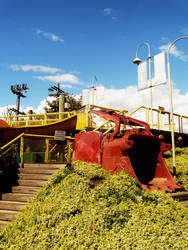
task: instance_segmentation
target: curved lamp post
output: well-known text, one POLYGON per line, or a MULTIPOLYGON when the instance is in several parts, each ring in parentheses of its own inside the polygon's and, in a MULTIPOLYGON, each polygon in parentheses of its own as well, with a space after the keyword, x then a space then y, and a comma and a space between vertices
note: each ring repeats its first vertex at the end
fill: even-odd
POLYGON ((174 132, 174 128, 173 113, 173 109, 172 92, 172 87, 171 78, 170 63, 169 58, 170 50, 175 43, 180 40, 186 38, 188 38, 188 36, 182 36, 184 37, 179 37, 179 38, 175 40, 169 45, 167 53, 167 62, 168 78, 169 93, 170 107, 170 121, 171 133, 172 149, 173 165, 173 172, 175 176, 176 174, 176 170, 175 153, 175 145, 174 132))
POLYGON ((136 57, 133 61, 133 63, 138 65, 143 61, 138 57, 138 53, 141 47, 145 45, 148 49, 148 55, 149 71, 149 81, 150 95, 150 99, 151 115, 151 126, 153 126, 152 108, 152 83, 151 68, 151 51, 149 43, 145 42, 141 43, 138 47, 136 51, 136 57))
POLYGON ((98 84, 97 78, 95 75, 92 80, 92 84, 91 88, 92 92, 92 105, 94 105, 94 92, 96 89, 97 84, 98 84), (95 84, 96 82, 96 86, 95 84))

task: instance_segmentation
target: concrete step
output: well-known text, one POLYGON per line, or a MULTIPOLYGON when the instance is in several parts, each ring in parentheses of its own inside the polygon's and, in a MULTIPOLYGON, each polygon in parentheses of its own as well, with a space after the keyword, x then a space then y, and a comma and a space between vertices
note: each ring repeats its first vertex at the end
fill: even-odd
POLYGON ((0 210, 8 210, 17 211, 21 211, 25 205, 25 202, 9 201, 0 200, 0 210))
POLYGON ((1 199, 1 200, 8 201, 16 201, 25 202, 32 198, 33 196, 33 194, 25 194, 21 193, 23 194, 17 193, 4 193, 6 194, 2 194, 1 199))
POLYGON ((16 211, 4 210, 0 210, 0 220, 10 221, 14 219, 18 216, 18 212, 16 211))
POLYGON ((35 162, 35 164, 31 163, 24 163, 24 168, 22 169, 27 168, 35 168, 50 169, 59 169, 65 167, 66 164, 52 164, 48 163, 50 164, 40 163, 36 164, 35 162))
POLYGON ((170 196, 174 199, 181 201, 188 200, 188 192, 187 191, 185 192, 179 192, 170 194, 170 196))
POLYGON ((40 188, 41 187, 37 187, 23 186, 13 186, 12 188, 12 192, 15 193, 19 193, 32 194, 37 192, 40 188))
POLYGON ((183 206, 188 208, 188 200, 184 201, 179 202, 183 205, 183 206))
POLYGON ((59 169, 55 169, 54 167, 54 169, 38 168, 32 168, 26 167, 28 168, 21 168, 19 169, 19 173, 24 174, 37 174, 35 173, 40 174, 50 174, 48 175, 52 174, 58 170, 59 169))
MULTIPOLYGON (((65 167, 65 164, 24 164, 24 168, 19 168, 19 172, 17 181, 15 178, 15 183, 10 183, 15 186, 9 186, 10 192, 8 189, 8 193, 1 192, 0 209, 0 230, 4 229, 11 220, 15 219, 18 215, 19 211, 21 211, 25 205, 25 203, 31 199, 38 190, 46 184, 46 182, 51 176, 54 172, 61 168, 65 167)), ((0 182, 2 187, 4 182, 0 182)), ((1 180, 4 180, 3 176, 1 180)), ((5 179, 5 185, 7 182, 5 179)))
POLYGON ((24 174, 20 173, 22 174, 18 174, 19 180, 48 180, 50 177, 50 175, 38 174, 24 174))
POLYGON ((39 187, 43 187, 45 185, 46 181, 38 180, 29 180, 19 179, 18 182, 19 185, 22 186, 28 186, 39 187))
POLYGON ((4 221, 0 220, 0 230, 1 232, 4 228, 5 230, 5 228, 9 223, 10 225, 10 221, 8 221, 2 220, 4 221))

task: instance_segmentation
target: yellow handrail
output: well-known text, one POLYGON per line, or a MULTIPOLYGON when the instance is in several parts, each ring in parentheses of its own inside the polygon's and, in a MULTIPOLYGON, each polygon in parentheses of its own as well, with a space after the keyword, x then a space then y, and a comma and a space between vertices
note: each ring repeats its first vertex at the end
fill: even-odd
POLYGON ((0 158, 3 154, 4 155, 12 149, 10 148, 8 148, 5 152, 1 152, 1 148, 0 151, 0 158))
MULTIPOLYGON (((121 110, 109 108, 104 107, 95 105, 90 105, 91 107, 103 109, 108 110, 114 111, 120 114, 122 113, 124 114, 128 112, 127 110, 121 110)), ((106 121, 94 129, 94 131, 96 131, 104 126, 104 125, 109 124, 111 123, 109 122, 111 121, 107 120, 106 121)), ((106 134, 108 132, 112 129, 114 129, 115 126, 110 126, 112 127, 108 128, 108 130, 103 133, 106 134)))
POLYGON ((2 150, 9 146, 13 143, 24 135, 24 133, 21 134, 6 144, 0 148, 2 150))
POLYGON ((131 116, 132 114, 137 113, 135 112, 142 108, 147 108, 144 106, 140 106, 128 114, 127 115, 127 116, 131 116))
POLYGON ((41 125, 47 124, 50 122, 59 120, 60 115, 64 116, 64 118, 69 117, 76 114, 75 111, 70 111, 72 112, 57 112, 51 113, 33 114, 22 115, 4 116, 0 116, 0 119, 3 119, 7 121, 7 122, 10 126, 17 125, 17 126, 21 124, 21 125, 25 125, 27 126, 34 123, 43 124, 41 125), (54 116, 54 118, 51 118, 51 116, 54 116))
MULTIPOLYGON (((162 115, 166 115, 166 113, 169 117, 170 116, 170 112, 168 111, 161 111, 160 109, 152 108, 152 110, 152 111, 157 112, 158 116, 157 114, 157 124, 154 126, 154 123, 153 126, 155 127, 160 130, 161 128, 162 130, 162 119, 162 115)), ((128 114, 127 115, 127 116, 131 116, 137 112, 137 111, 141 109, 145 109, 146 111, 146 122, 149 123, 149 112, 151 109, 150 107, 147 107, 142 105, 140 106, 128 114)), ((187 119, 188 121, 188 116, 182 115, 175 113, 174 112, 173 116, 177 117, 179 121, 178 125, 179 127, 179 132, 182 133, 183 133, 183 119, 187 119)), ((170 129, 170 123, 169 125, 169 131, 170 129)), ((176 126, 175 124, 174 122, 174 126, 176 126)), ((167 125, 165 124, 163 124, 163 125, 167 125)))
POLYGON ((51 153, 57 146, 57 144, 55 144, 50 150, 49 152, 51 153))
MULTIPOLYGON (((0 157, 4 155, 4 154, 10 150, 10 148, 9 148, 4 152, 1 151, 8 147, 12 144, 19 139, 20 139, 20 162, 21 166, 23 166, 24 160, 24 137, 32 137, 37 138, 35 137, 41 138, 52 139, 53 141, 54 137, 55 136, 44 135, 28 134, 23 133, 21 134, 6 144, 0 148, 0 157)), ((70 142, 68 141, 73 140, 75 139, 70 136, 65 136, 65 139, 69 140, 67 141, 70 142)), ((45 163, 47 158, 45 155, 45 163)))
POLYGON ((54 138, 54 136, 44 135, 30 134, 24 134, 25 137, 34 137, 47 138, 54 138))
POLYGON ((109 110, 122 113, 126 113, 129 111, 125 110, 122 110, 110 108, 96 105, 90 104, 90 107, 103 109, 108 110, 109 110))

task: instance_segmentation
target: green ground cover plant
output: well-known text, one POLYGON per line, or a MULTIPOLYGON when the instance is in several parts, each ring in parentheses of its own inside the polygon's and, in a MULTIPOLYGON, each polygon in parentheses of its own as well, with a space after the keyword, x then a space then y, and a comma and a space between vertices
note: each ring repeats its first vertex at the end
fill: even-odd
MULTIPOLYGON (((188 191, 188 147, 183 147, 181 148, 176 148, 176 176, 174 176, 177 182, 183 185, 186 191, 188 191)), ((171 172, 173 172, 172 156, 172 152, 170 151, 166 152, 165 151, 164 156, 165 160, 171 172)))
MULTIPOLYGON (((174 200, 166 193, 157 191, 145 191, 141 189, 135 179, 123 172, 113 175, 105 171, 101 166, 94 164, 89 164, 78 161, 73 164, 71 169, 65 168, 60 170, 50 179, 45 187, 41 189, 30 203, 25 208, 18 218, 0 234, 0 249, 92 249, 182 249, 188 249, 188 209, 184 207, 178 202, 174 200)), ((184 174, 178 176, 180 182, 184 183, 186 178, 186 171, 182 170, 184 174)), ((181 163, 177 161, 177 172, 179 173, 181 169, 181 163)), ((179 149, 179 153, 178 157, 185 153, 184 149, 179 149)), ((166 154, 166 160, 170 162, 170 154, 166 154)))

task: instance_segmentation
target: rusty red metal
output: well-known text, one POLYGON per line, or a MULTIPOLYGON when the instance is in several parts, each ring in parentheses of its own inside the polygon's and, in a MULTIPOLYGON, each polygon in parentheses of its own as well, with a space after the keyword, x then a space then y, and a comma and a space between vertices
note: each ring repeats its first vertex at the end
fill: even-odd
POLYGON ((93 163, 94 162, 102 165, 105 169, 113 174, 123 170, 134 177, 144 190, 163 190, 171 192, 184 187, 178 185, 172 176, 162 156, 162 153, 170 149, 172 145, 164 143, 156 136, 151 133, 149 126, 147 123, 117 113, 112 111, 100 110, 92 112, 106 119, 115 123, 115 128, 113 132, 109 133, 104 136, 101 132, 93 131, 76 135, 75 140, 75 155, 74 160, 80 160, 93 163), (120 124, 132 126, 132 128, 120 131, 120 124))
POLYGON ((101 164, 101 143, 103 136, 104 135, 100 132, 90 131, 90 132, 78 134, 75 135, 75 146, 74 144, 75 150, 75 155, 73 161, 78 160, 85 161, 85 162, 101 164))

